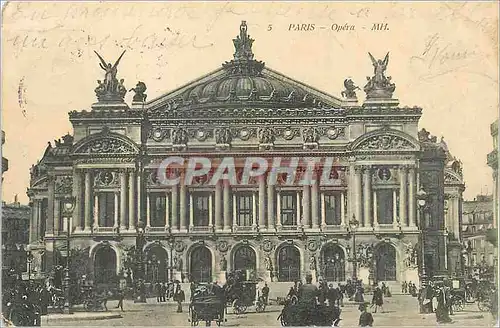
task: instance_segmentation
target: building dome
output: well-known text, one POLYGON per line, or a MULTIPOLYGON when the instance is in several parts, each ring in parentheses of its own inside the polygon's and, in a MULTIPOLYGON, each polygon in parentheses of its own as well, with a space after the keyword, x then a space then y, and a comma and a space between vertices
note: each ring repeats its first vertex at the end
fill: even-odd
POLYGON ((333 107, 333 104, 322 95, 314 94, 299 82, 292 80, 273 71, 265 68, 264 62, 255 60, 252 50, 253 41, 247 33, 247 26, 244 20, 240 26, 240 34, 233 40, 235 51, 233 60, 223 63, 218 73, 186 86, 169 101, 169 107, 176 108, 187 106, 198 106, 211 107, 229 103, 233 107, 250 105, 260 107, 313 108, 333 107))

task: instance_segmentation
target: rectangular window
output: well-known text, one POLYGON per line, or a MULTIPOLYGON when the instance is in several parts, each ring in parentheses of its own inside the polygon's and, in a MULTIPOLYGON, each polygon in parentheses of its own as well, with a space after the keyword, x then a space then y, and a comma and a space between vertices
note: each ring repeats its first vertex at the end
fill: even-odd
POLYGON ((325 219, 326 225, 341 225, 341 198, 340 194, 325 194, 325 219))
POLYGON ((207 227, 209 224, 209 193, 195 193, 192 195, 193 205, 192 203, 193 209, 193 213, 194 217, 193 219, 193 223, 195 227, 207 227))
POLYGON ((150 203, 150 225, 153 227, 161 227, 165 226, 166 210, 166 195, 161 193, 150 193, 149 197, 150 203))
POLYGON ((280 198, 281 214, 280 212, 281 218, 281 224, 284 226, 293 226, 297 225, 297 202, 296 193, 282 193, 280 198))
POLYGON ((237 226, 251 226, 253 223, 253 198, 252 193, 238 193, 236 196, 236 203, 237 209, 236 207, 237 217, 237 226))
POLYGON ((115 211, 114 202, 115 194, 112 192, 101 192, 98 197, 99 221, 99 227, 113 227, 114 223, 114 219, 115 211))
POLYGON ((393 189, 383 189, 377 191, 377 219, 380 224, 393 224, 393 189))

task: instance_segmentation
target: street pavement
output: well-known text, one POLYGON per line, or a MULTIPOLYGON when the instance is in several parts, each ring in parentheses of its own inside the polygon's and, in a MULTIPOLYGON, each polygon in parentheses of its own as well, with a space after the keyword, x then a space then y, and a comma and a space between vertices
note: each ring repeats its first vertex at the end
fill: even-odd
MULTIPOLYGON (((50 316, 42 322, 44 326, 69 326, 73 327, 80 326, 189 326, 187 306, 183 306, 184 313, 176 313, 176 304, 170 302, 166 304, 158 304, 155 299, 148 299, 148 304, 135 304, 131 301, 125 301, 124 312, 114 308, 117 302, 107 302, 110 314, 121 314, 122 318, 106 319, 98 320, 94 318, 87 319, 83 317, 67 319, 60 315, 52 318, 50 316)), ((374 326, 381 327, 398 327, 409 326, 413 327, 428 326, 438 326, 434 314, 423 315, 418 313, 417 299, 407 295, 396 295, 383 301, 385 313, 373 313, 374 319, 374 326)), ((228 309, 227 322, 222 326, 231 327, 256 326, 264 327, 280 325, 277 319, 282 307, 275 305, 267 307, 265 313, 256 313, 254 307, 249 309, 246 314, 238 315, 232 314, 232 309, 228 309)), ((479 311, 476 304, 465 305, 464 311, 452 315, 453 323, 441 325, 445 326, 478 327, 490 327, 494 326, 491 315, 479 311)), ((341 321, 340 327, 358 327, 359 312, 355 304, 347 304, 342 308, 341 321)), ((205 322, 199 324, 205 327, 205 322)))

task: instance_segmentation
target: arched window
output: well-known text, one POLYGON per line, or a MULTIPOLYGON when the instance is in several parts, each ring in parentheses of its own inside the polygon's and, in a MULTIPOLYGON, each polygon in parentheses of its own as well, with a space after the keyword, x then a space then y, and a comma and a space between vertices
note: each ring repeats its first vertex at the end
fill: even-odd
POLYGON ((278 278, 280 282, 291 282, 300 280, 300 270, 301 264, 300 257, 300 253, 296 247, 292 246, 286 246, 281 248, 278 254, 278 267, 279 271, 278 274, 278 278))
POLYGON ((322 274, 327 281, 345 281, 345 254, 342 248, 337 245, 327 244, 322 251, 322 255, 323 270, 322 274))
POLYGON ((95 254, 94 265, 94 280, 96 284, 102 283, 106 283, 106 284, 114 282, 116 277, 116 267, 117 263, 116 258, 116 253, 112 248, 108 246, 109 247, 101 247, 97 250, 95 254))
POLYGON ((146 265, 146 281, 151 283, 158 282, 168 282, 168 268, 167 270, 168 262, 168 256, 165 250, 160 246, 154 245, 147 250, 146 265))
POLYGON ((233 257, 233 263, 234 270, 251 270, 256 271, 256 255, 254 250, 249 246, 239 246, 235 251, 233 257))
POLYGON ((191 254, 190 261, 190 266, 191 280, 195 282, 211 282, 212 278, 212 255, 209 249, 203 246, 201 246, 194 249, 191 254))
POLYGON ((394 247, 390 244, 384 243, 377 248, 375 256, 376 262, 376 281, 396 281, 396 251, 394 247))

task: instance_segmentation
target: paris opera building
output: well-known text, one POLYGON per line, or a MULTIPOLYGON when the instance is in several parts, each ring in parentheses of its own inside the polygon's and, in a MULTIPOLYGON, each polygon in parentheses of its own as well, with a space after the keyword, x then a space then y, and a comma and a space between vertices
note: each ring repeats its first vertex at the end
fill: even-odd
MULTIPOLYGON (((277 286, 304 278, 306 274, 339 282, 355 276, 367 283, 384 281, 389 284, 420 280, 423 258, 427 276, 460 274, 462 268, 460 213, 464 185, 460 161, 451 156, 445 142, 417 128, 422 109, 418 107, 402 107, 394 97, 395 83, 384 73, 390 61, 388 54, 382 61, 367 55, 375 67, 366 85, 360 89, 347 78, 338 98, 279 73, 254 58, 251 39, 244 21, 234 42, 235 57, 207 75, 152 100, 146 99, 146 84, 137 83, 132 104, 124 103, 127 91, 120 80, 118 60, 113 66, 100 59, 105 75, 95 90, 97 99, 87 110, 68 112, 73 132, 49 144, 40 160, 32 168, 28 193, 33 211, 30 229, 30 246, 34 256, 32 277, 56 279, 70 247, 71 270, 97 284, 132 281, 140 263, 145 282, 176 280, 187 282, 224 281, 226 272, 237 269, 245 270, 251 279, 262 279, 277 286), (317 158, 323 164, 329 157, 329 176, 334 183, 324 184, 320 178, 310 184, 286 183, 288 173, 279 173, 276 185, 269 182, 265 174, 242 181, 242 166, 235 164, 236 182, 225 180, 209 184, 212 171, 187 183, 164 185, 158 178, 159 165, 169 157, 203 157, 215 162, 232 157, 237 164, 250 157, 270 159, 317 158), (359 103, 356 93, 366 93, 366 101, 359 103)), ((185 176, 183 166, 168 171, 170 176, 185 176)), ((299 168, 293 175, 305 174, 299 168)))

